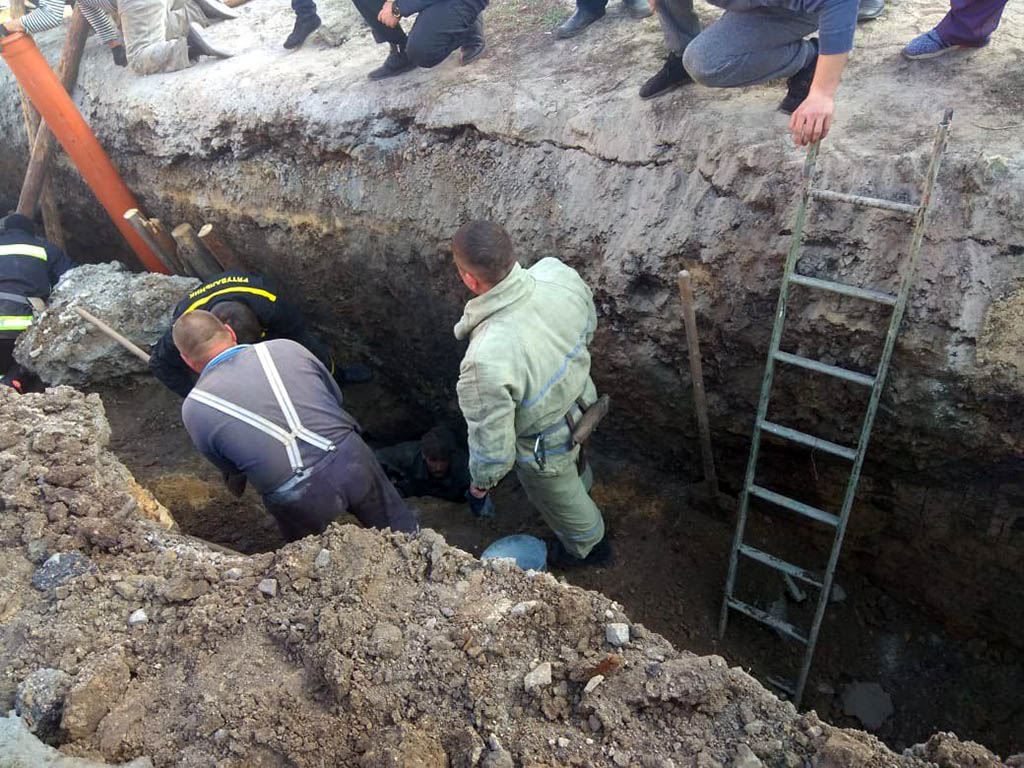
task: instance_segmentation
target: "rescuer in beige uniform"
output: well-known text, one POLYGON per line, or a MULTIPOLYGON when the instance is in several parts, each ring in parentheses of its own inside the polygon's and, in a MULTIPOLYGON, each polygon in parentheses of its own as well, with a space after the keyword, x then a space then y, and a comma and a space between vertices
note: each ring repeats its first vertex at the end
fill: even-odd
POLYGON ((457 387, 460 406, 467 423, 472 483, 469 491, 480 500, 514 467, 527 494, 558 538, 548 552, 554 565, 602 564, 610 558, 601 512, 590 497, 576 466, 581 446, 572 444, 573 427, 598 397, 590 375, 589 344, 596 328, 597 318, 591 291, 573 269, 554 258, 545 258, 527 270, 517 263, 510 238, 499 225, 485 221, 471 221, 461 227, 453 241, 454 262, 465 285, 474 293, 455 329, 456 339, 469 339, 457 387))

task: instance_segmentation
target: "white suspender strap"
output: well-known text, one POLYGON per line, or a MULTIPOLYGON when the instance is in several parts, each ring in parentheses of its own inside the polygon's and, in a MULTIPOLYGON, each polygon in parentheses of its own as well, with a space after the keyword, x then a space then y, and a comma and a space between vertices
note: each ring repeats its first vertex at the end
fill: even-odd
POLYGON ((324 451, 334 450, 334 444, 329 440, 306 428, 302 424, 282 381, 268 349, 265 344, 256 344, 254 348, 279 406, 292 433, 296 437, 324 451))
POLYGON ((303 466, 299 449, 295 436, 279 426, 259 415, 240 407, 213 394, 203 391, 196 387, 190 393, 188 397, 251 426, 280 442, 285 448, 293 471, 298 472, 302 470, 303 466))

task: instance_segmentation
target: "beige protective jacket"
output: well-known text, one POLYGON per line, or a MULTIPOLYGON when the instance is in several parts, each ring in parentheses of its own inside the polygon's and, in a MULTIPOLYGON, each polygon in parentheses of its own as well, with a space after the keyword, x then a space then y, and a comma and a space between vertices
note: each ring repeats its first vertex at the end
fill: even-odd
MULTIPOLYGON (((460 406, 467 423, 471 474, 476 487, 493 488, 518 462, 532 462, 532 437, 560 423, 579 396, 589 406, 597 397, 590 375, 591 360, 588 346, 596 329, 597 317, 591 291, 574 269, 553 258, 545 258, 527 270, 516 264, 506 278, 488 292, 469 301, 455 331, 456 338, 471 340, 461 365, 457 389, 460 406)), ((569 446, 548 445, 547 454, 568 453, 569 446)))

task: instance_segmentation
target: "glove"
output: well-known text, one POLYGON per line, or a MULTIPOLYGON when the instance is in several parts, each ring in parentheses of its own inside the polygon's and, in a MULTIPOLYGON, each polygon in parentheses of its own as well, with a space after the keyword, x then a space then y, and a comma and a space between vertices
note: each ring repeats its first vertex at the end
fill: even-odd
POLYGON ((125 46, 119 44, 111 47, 111 51, 114 62, 117 66, 126 67, 128 64, 125 46))
POLYGON ((470 491, 466 491, 466 499, 474 516, 481 518, 493 518, 496 514, 496 509, 489 493, 481 498, 476 498, 470 491))
POLYGON ((228 490, 234 497, 239 498, 244 494, 246 488, 247 476, 243 473, 224 474, 224 481, 228 490))

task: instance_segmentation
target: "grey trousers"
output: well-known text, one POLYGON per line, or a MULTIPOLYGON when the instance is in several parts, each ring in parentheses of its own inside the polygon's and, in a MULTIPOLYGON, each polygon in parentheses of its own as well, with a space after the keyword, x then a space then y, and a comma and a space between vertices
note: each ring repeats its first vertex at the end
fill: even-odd
POLYGON ((132 69, 141 75, 180 70, 190 66, 186 39, 189 22, 194 21, 205 27, 209 21, 194 0, 118 0, 118 13, 125 42, 126 54, 132 69))
POLYGON ((705 30, 701 31, 699 20, 693 10, 693 0, 657 0, 657 9, 669 53, 682 55, 684 68, 696 82, 709 87, 744 87, 795 74, 809 61, 815 48, 803 38, 818 29, 818 15, 800 13, 777 7, 757 7, 741 11, 728 10, 705 30))

